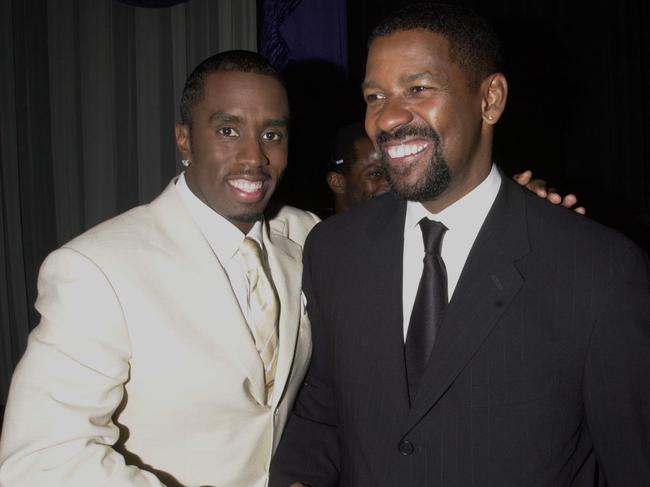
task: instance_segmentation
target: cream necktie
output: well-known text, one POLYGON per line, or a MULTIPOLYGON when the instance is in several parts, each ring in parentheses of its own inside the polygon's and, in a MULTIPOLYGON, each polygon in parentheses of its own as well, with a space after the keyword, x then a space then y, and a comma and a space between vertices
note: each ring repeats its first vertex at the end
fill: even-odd
POLYGON ((256 347, 264 364, 267 404, 270 404, 272 394, 277 362, 278 346, 278 335, 279 301, 275 289, 263 263, 262 250, 259 244, 253 239, 246 236, 239 248, 239 254, 244 265, 249 286, 248 300, 253 323, 249 324, 255 340, 256 347))

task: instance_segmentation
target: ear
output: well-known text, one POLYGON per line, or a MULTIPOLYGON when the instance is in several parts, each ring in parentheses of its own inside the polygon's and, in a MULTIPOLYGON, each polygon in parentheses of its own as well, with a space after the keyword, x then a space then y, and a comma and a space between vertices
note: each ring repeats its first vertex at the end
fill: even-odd
POLYGON ((481 82, 482 104, 482 116, 483 120, 486 124, 493 125, 497 123, 504 111, 506 103, 508 91, 507 81, 504 75, 500 73, 496 73, 489 76, 481 82))
POLYGON ((175 126, 175 135, 177 147, 182 159, 192 160, 191 142, 190 133, 190 129, 188 125, 177 123, 175 126))
POLYGON ((341 194, 346 194, 346 179, 344 175, 334 171, 329 171, 326 175, 326 181, 330 188, 334 193, 341 194))

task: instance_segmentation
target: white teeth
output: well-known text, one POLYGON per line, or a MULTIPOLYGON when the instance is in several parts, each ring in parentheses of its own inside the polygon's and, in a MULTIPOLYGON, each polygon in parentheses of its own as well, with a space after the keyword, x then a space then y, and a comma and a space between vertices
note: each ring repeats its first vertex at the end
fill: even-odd
POLYGON ((237 180, 233 180, 227 181, 230 185, 244 192, 251 193, 257 192, 262 188, 263 182, 259 181, 254 182, 246 180, 241 179, 237 180))
POLYGON ((420 152, 424 150, 427 146, 427 144, 400 144, 402 145, 393 146, 388 148, 388 153, 391 158, 400 158, 412 155, 420 152))

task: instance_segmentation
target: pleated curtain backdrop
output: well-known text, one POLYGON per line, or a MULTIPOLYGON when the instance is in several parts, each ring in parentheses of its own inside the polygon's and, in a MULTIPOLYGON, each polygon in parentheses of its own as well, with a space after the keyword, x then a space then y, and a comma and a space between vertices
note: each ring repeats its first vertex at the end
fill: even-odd
MULTIPOLYGON (((13 368, 23 352, 29 331, 39 320, 34 308, 37 271, 46 254, 91 226, 136 205, 152 200, 179 170, 174 140, 174 124, 178 119, 178 102, 186 76, 198 62, 216 52, 236 48, 256 50, 256 0, 192 0, 167 8, 143 8, 112 0, 0 0, 0 205, 0 399, 4 405, 13 368)), ((151 6, 157 2, 139 3, 151 6)))

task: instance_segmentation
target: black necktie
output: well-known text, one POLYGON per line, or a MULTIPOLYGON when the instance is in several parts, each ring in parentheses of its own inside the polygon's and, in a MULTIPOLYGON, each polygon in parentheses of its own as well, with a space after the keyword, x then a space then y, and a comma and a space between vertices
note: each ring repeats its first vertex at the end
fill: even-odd
POLYGON ((445 265, 441 257, 440 252, 443 237, 447 228, 439 222, 423 218, 419 223, 422 231, 425 251, 423 262, 423 270, 411 314, 405 347, 405 357, 409 395, 412 404, 428 360, 431 353, 447 302, 447 277, 445 265))

